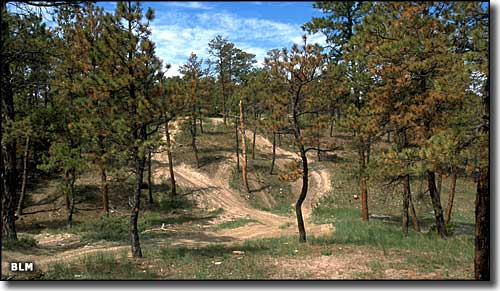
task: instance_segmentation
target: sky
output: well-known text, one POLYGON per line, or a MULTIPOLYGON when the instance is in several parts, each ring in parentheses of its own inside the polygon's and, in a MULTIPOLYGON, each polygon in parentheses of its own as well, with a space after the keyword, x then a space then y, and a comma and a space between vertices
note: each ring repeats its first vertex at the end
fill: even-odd
MULTIPOLYGON (((311 20, 312 16, 322 16, 321 12, 312 7, 313 2, 222 2, 206 1, 204 2, 140 2, 145 12, 149 6, 155 10, 155 18, 151 23, 152 34, 151 38, 156 44, 156 52, 166 65, 170 63, 171 67, 167 72, 167 76, 181 75, 178 71, 179 67, 187 61, 189 55, 193 52, 204 59, 208 59, 208 43, 219 34, 225 37, 239 48, 246 52, 255 54, 258 64, 262 64, 268 50, 278 48, 289 47, 294 43, 301 43, 304 32, 301 28, 302 24, 311 20)), ((308 43, 325 44, 325 37, 321 34, 315 34, 308 37, 308 43)), ((98 2, 97 5, 103 6, 107 11, 112 12, 116 6, 116 2, 98 2)))

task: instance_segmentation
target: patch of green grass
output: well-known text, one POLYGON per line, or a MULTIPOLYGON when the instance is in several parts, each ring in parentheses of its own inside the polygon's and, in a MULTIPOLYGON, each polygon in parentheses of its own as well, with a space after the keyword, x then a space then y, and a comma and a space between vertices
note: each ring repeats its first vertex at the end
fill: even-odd
POLYGON ((239 219, 228 221, 222 222, 221 224, 217 225, 216 229, 218 230, 225 229, 232 229, 240 227, 245 225, 249 223, 260 223, 259 221, 255 219, 241 218, 239 219))
POLYGON ((97 241, 101 240, 114 241, 128 241, 129 221, 129 217, 120 215, 104 215, 96 219, 89 219, 82 223, 75 226, 72 231, 81 234, 82 240, 87 241, 97 241))
POLYGON ((91 255, 87 255, 77 262, 66 264, 59 263, 50 266, 48 270, 41 279, 46 280, 117 280, 138 280, 157 279, 156 274, 148 270, 141 269, 132 259, 126 258, 126 253, 123 253, 118 259, 113 253, 100 252, 91 255))
POLYGON ((2 249, 7 250, 16 250, 21 251, 37 247, 37 243, 35 239, 28 237, 21 237, 23 238, 18 238, 18 240, 12 240, 2 239, 2 249))
POLYGON ((162 278, 169 279, 219 280, 264 279, 269 278, 274 272, 273 267, 266 264, 265 259, 257 253, 259 250, 246 248, 239 246, 210 245, 200 248, 175 248, 169 247, 156 250, 146 254, 148 256, 153 256, 159 258, 157 262, 161 269, 163 269, 162 278), (232 250, 241 250, 246 252, 242 255, 236 255, 232 254, 232 250))
POLYGON ((331 223, 335 224, 335 235, 329 238, 325 238, 313 240, 313 243, 324 244, 334 244, 361 245, 373 246, 383 251, 385 256, 392 251, 397 250, 406 251, 405 255, 408 263, 422 270, 427 268, 428 273, 440 268, 450 269, 471 265, 473 261, 474 247, 474 239, 472 234, 457 234, 447 237, 447 239, 440 239, 434 231, 430 231, 426 233, 417 233, 411 230, 406 238, 401 231, 400 223, 396 220, 386 220, 372 219, 368 222, 361 221, 359 214, 359 210, 353 209, 332 209, 316 208, 313 213, 316 222, 331 223))
POLYGON ((224 208, 219 207, 219 208, 216 209, 210 212, 209 213, 210 216, 218 216, 224 212, 224 208))
POLYGON ((324 256, 331 256, 332 254, 332 250, 330 249, 322 249, 321 251, 320 249, 320 254, 324 256))
POLYGON ((284 257, 306 257, 314 254, 319 255, 311 244, 298 243, 298 238, 294 236, 282 237, 247 240, 240 244, 235 244, 228 246, 217 244, 210 245, 198 248, 176 247, 166 247, 158 249, 150 249, 146 251, 145 257, 154 257, 158 268, 163 269, 162 278, 169 279, 192 279, 221 280, 262 279, 268 279, 279 271, 273 263, 276 258, 280 259, 284 257), (234 254, 233 251, 239 251, 244 253, 234 254))
POLYGON ((191 209, 195 206, 194 205, 193 201, 189 200, 186 195, 178 195, 174 197, 170 197, 170 195, 166 195, 167 197, 160 200, 159 201, 159 209, 157 210, 161 211, 166 212, 178 209, 191 209))

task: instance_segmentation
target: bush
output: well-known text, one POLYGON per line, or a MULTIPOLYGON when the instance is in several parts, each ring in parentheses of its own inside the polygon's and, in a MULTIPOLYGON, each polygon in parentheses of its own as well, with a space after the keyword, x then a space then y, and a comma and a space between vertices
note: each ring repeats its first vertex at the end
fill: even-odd
POLYGON ((97 240, 118 241, 124 241, 128 240, 129 216, 108 215, 104 215, 97 219, 93 220, 89 220, 77 226, 75 230, 78 232, 83 232, 82 236, 82 240, 92 240, 99 241, 97 240))

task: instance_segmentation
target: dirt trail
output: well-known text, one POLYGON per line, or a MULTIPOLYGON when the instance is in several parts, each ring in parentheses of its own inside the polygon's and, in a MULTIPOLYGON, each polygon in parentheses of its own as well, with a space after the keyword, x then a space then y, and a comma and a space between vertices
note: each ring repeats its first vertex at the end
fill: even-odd
MULTIPOLYGON (((296 234, 295 217, 283 216, 260 210, 251 207, 245 199, 236 191, 230 188, 228 182, 228 178, 231 174, 231 170, 236 163, 236 158, 233 153, 232 155, 226 155, 225 163, 221 164, 216 173, 209 175, 200 171, 185 164, 175 167, 174 171, 176 176, 177 182, 184 187, 200 190, 198 192, 199 202, 205 207, 211 209, 224 208, 223 220, 232 220, 240 218, 249 218, 258 220, 260 223, 250 223, 238 228, 234 229, 223 230, 212 233, 215 237, 219 236, 230 237, 235 241, 242 241, 251 238, 273 237, 296 234)), ((304 214, 306 218, 306 229, 309 235, 321 235, 329 233, 332 231, 331 225, 316 225, 309 222, 308 218, 310 214, 311 205, 310 200, 305 204, 304 214)), ((273 145, 264 137, 257 134, 256 141, 256 146, 267 150, 273 145)), ((284 157, 288 158, 293 156, 294 154, 278 147, 276 150, 281 157, 277 160, 279 164, 284 157)), ((153 175, 156 178, 169 176, 167 168, 158 168, 153 175)), ((328 183, 316 183, 323 188, 318 192, 325 193, 329 191, 328 183)), ((163 163, 166 158, 164 153, 159 153, 153 158, 163 163)), ((213 119, 214 124, 220 123, 221 121, 213 119)), ((251 134, 248 130, 246 134, 251 134)))
MULTIPOLYGON (((236 241, 240 241, 252 238, 272 237, 296 234, 295 217, 282 216, 252 208, 240 193, 230 188, 228 181, 232 169, 236 163, 236 158, 234 154, 226 156, 225 162, 220 165, 216 173, 209 175, 182 163, 174 169, 177 181, 181 185, 186 188, 192 188, 198 190, 201 203, 209 209, 224 208, 224 220, 231 220, 241 218, 257 219, 260 223, 250 223, 238 228, 218 231, 211 234, 215 237, 219 236, 230 237, 236 241)), ((331 233, 332 229, 331 225, 317 225, 309 223, 309 219, 313 202, 319 197, 305 201, 304 214, 306 218, 306 229, 309 235, 322 235, 331 233)), ((313 173, 313 179, 318 181, 310 192, 315 192, 321 195, 330 191, 329 177, 325 170, 320 173, 313 173)), ((256 135, 256 146, 267 150, 273 146, 264 136, 256 135)), ((288 159, 293 158, 293 153, 277 147, 277 152, 280 157, 276 162, 281 163, 288 159)), ((169 176, 167 168, 158 168, 154 174, 156 178, 169 176)), ((166 154, 158 153, 153 158, 158 161, 165 162, 166 154)), ((176 125, 172 131, 172 135, 174 139, 179 125, 176 125)), ((217 125, 223 121, 213 118, 212 122, 217 125)), ((248 130, 247 135, 252 134, 248 130)))
MULTIPOLYGON (((236 158, 234 154, 226 156, 225 162, 220 164, 216 173, 208 174, 184 164, 175 167, 175 173, 177 181, 183 188, 195 190, 194 192, 200 205, 211 210, 223 207, 224 211, 220 217, 210 222, 216 224, 225 221, 241 218, 250 218, 259 221, 250 223, 238 228, 215 231, 200 228, 199 231, 182 233, 172 229, 157 228, 148 231, 158 231, 166 233, 165 237, 157 238, 141 242, 142 247, 168 245, 201 246, 213 243, 230 244, 248 239, 285 236, 297 234, 296 221, 294 216, 283 216, 252 208, 240 193, 230 188, 228 180, 236 162, 236 158)), ((117 253, 130 250, 130 246, 117 243, 105 242, 100 242, 90 245, 80 245, 79 240, 71 236, 42 234, 37 239, 41 251, 35 254, 25 254, 17 252, 5 252, 2 266, 4 270, 10 258, 18 260, 33 261, 40 267, 45 267, 53 263, 73 260, 89 254, 103 251, 117 253), (61 252, 55 250, 65 245, 69 250, 61 252)), ((328 234, 333 231, 332 225, 317 225, 310 222, 311 210, 320 197, 331 190, 329 175, 325 169, 316 169, 316 165, 311 161, 312 168, 311 173, 312 181, 308 197, 304 204, 304 214, 307 234, 315 236, 328 234)), ((290 159, 298 156, 277 146, 277 165, 281 165, 290 159)), ((256 135, 256 146, 262 150, 267 151, 272 148, 272 144, 264 136, 256 135)), ((168 167, 159 167, 153 174, 154 179, 168 178, 168 167)), ((166 151, 154 154, 153 159, 166 165, 167 159, 166 151)), ((179 123, 174 123, 171 131, 173 140, 179 129, 179 123)), ((247 131, 247 135, 251 135, 251 131, 247 131)), ((213 119, 215 124, 220 121, 213 119)))
MULTIPOLYGON (((329 193, 332 189, 329 171, 316 164, 314 158, 309 157, 310 176, 311 176, 308 194, 303 205, 304 206, 303 213, 306 220, 310 220, 312 210, 315 206, 325 194, 329 193)), ((294 159, 300 159, 299 154, 288 151, 277 146, 276 149, 276 161, 277 165, 281 165, 287 161, 294 159)), ((261 149, 262 151, 271 152, 272 150, 272 143, 266 138, 258 134, 256 136, 256 147, 261 149)), ((297 193, 300 191, 301 183, 301 178, 293 184, 297 193)), ((246 131, 247 138, 252 139, 253 132, 249 131, 246 131)))

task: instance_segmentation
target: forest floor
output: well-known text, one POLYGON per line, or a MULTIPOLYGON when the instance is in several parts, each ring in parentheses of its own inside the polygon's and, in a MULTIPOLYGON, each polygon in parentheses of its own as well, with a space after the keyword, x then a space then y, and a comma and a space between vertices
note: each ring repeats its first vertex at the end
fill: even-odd
MULTIPOLYGON (((472 279, 471 247, 469 198, 457 202, 456 208, 462 216, 455 228, 464 233, 437 244, 429 229, 425 234, 414 234, 405 241, 399 233, 394 235, 397 223, 391 224, 376 218, 394 218, 394 213, 374 217, 370 229, 357 218, 358 202, 350 199, 355 192, 347 181, 338 178, 340 164, 351 158, 342 149, 322 162, 310 157, 310 188, 303 207, 308 239, 306 244, 298 244, 295 215, 292 207, 300 189, 301 181, 285 182, 279 180, 279 175, 266 175, 272 145, 267 137, 257 133, 255 142, 256 159, 248 160, 253 167, 249 174, 250 194, 240 190, 239 174, 235 171, 236 157, 232 145, 230 125, 227 130, 220 119, 212 118, 205 121, 205 133, 199 136, 201 165, 198 169, 193 161, 188 137, 180 122, 175 123, 172 132, 174 140, 175 176, 180 189, 178 204, 172 207, 172 201, 162 200, 168 180, 167 155, 163 150, 153 155, 153 178, 157 186, 155 196, 158 206, 146 205, 141 217, 141 242, 145 259, 131 259, 127 236, 126 187, 117 179, 112 205, 112 216, 104 219, 95 205, 99 204, 97 178, 91 175, 80 180, 82 195, 75 218, 75 228, 69 232, 64 229, 64 214, 55 181, 31 190, 31 205, 18 223, 21 242, 9 248, 2 247, 2 278, 27 279, 366 279, 472 279), (10 272, 7 264, 11 261, 34 262, 38 271, 28 275, 10 272), (448 248, 448 254, 436 257, 435 253, 448 248), (341 188, 349 191, 348 195, 338 196, 341 188), (332 204, 343 207, 331 209, 332 204), (337 178, 332 182, 332 173, 337 178)), ((299 156, 284 147, 278 147, 276 164, 278 172, 299 156)), ((247 137, 251 142, 253 131, 247 130, 247 137)))

